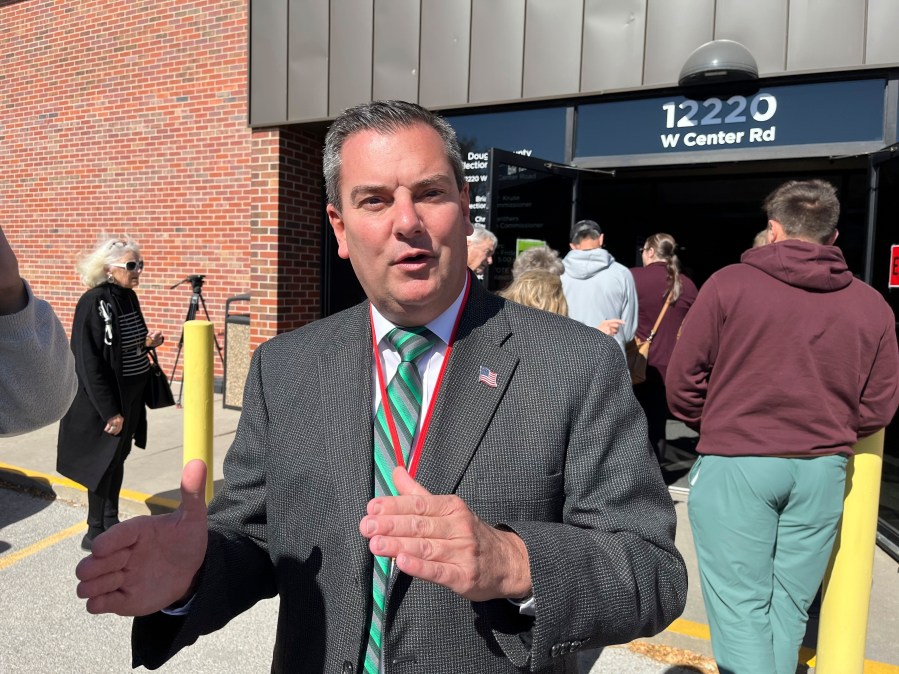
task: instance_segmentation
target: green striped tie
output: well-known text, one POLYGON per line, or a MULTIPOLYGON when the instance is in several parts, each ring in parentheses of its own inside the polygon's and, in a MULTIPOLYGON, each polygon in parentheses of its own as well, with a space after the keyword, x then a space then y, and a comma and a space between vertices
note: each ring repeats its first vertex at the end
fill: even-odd
MULTIPOLYGON (((400 355, 401 361, 394 376, 386 388, 391 414, 395 425, 405 463, 408 467, 413 439, 417 429, 423 400, 422 381, 414 361, 431 348, 435 336, 425 327, 397 328, 391 330, 386 337, 400 355)), ((385 557, 375 556, 372 589, 373 601, 368 643, 365 658, 365 671, 369 674, 378 674, 380 670, 382 628, 385 615, 386 590, 389 577, 391 560, 385 557)), ((383 399, 377 410, 374 422, 374 496, 397 495, 392 479, 392 472, 397 464, 390 431, 384 411, 383 399)))

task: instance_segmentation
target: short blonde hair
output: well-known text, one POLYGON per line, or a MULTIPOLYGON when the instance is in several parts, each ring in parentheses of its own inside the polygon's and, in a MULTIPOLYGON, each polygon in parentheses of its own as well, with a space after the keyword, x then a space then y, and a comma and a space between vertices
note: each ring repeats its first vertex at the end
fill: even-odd
POLYGON ((128 253, 133 253, 140 260, 140 246, 131 238, 126 236, 122 238, 109 238, 102 241, 91 251, 81 256, 76 264, 76 268, 84 284, 92 288, 97 286, 107 281, 109 277, 109 265, 118 261, 128 253))
POLYGON ((763 246, 767 244, 768 227, 757 233, 754 238, 752 247, 754 248, 763 246))
POLYGON ((540 269, 531 269, 519 274, 508 287, 497 293, 506 299, 528 306, 564 316, 568 316, 568 306, 564 295, 560 276, 553 272, 540 269))

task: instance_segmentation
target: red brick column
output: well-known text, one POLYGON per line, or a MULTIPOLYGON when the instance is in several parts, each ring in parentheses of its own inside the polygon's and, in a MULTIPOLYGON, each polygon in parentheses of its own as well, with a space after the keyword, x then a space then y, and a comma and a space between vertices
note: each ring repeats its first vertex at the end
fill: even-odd
POLYGON ((253 135, 253 167, 252 178, 253 194, 250 217, 251 243, 251 349, 279 333, 293 329, 321 317, 320 282, 322 231, 324 217, 321 172, 321 134, 290 128, 257 130, 253 135))

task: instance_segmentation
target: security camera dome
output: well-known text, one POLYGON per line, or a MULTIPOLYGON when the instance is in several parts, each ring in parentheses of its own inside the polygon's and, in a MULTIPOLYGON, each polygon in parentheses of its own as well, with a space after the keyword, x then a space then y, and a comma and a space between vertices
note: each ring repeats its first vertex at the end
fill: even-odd
POLYGON ((720 39, 705 43, 698 48, 688 57, 681 70, 678 81, 681 86, 722 82, 753 80, 758 79, 758 69, 755 59, 746 47, 738 42, 726 39, 720 39))

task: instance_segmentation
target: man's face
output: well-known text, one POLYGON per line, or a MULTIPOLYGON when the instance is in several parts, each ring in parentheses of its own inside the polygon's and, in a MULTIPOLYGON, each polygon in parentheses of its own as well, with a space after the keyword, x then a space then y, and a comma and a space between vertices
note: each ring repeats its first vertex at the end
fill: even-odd
POLYGON ((482 276, 486 270, 493 262, 492 257, 495 251, 494 244, 489 240, 483 240, 476 243, 470 243, 468 246, 467 265, 477 276, 482 276))
POLYGON ((341 154, 340 186, 342 207, 340 211, 328 203, 327 213, 338 243, 338 256, 350 260, 366 295, 385 317, 399 325, 425 325, 449 307, 461 291, 466 277, 467 236, 473 231, 469 219, 468 186, 458 190, 451 164, 445 154, 442 140, 436 131, 423 123, 388 134, 367 130, 353 134, 344 143, 341 154))

